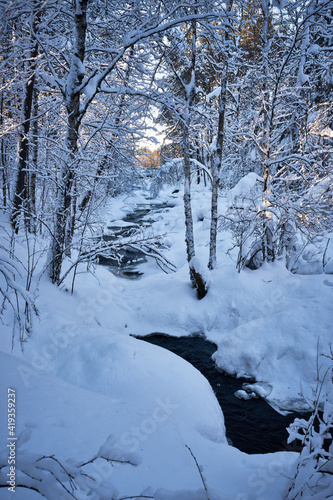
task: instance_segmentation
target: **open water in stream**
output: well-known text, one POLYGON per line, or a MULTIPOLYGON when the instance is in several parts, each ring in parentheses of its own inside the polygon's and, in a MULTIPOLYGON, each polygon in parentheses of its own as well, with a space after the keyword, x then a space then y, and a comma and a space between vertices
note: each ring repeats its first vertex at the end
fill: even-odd
MULTIPOLYGON (((266 453, 291 449, 287 444, 288 435, 286 428, 296 417, 307 418, 307 414, 290 413, 286 415, 282 415, 276 411, 263 399, 240 400, 233 394, 242 387, 243 383, 249 383, 248 379, 237 379, 219 371, 212 359, 212 355, 216 350, 216 346, 202 337, 173 337, 159 333, 155 333, 148 336, 136 338, 149 342, 169 350, 186 360, 199 370, 208 380, 218 400, 224 415, 227 438, 235 447, 246 453, 266 453)), ((147 217, 172 207, 172 205, 142 205, 124 218, 125 228, 118 225, 108 227, 110 234, 104 237, 107 241, 132 234, 142 226, 149 227, 153 221, 147 217)), ((124 257, 120 263, 106 256, 100 256, 100 264, 105 265, 114 273, 125 278, 135 279, 142 275, 138 265, 147 259, 139 252, 129 249, 124 251, 124 257)), ((194 386, 188 390, 195 390, 194 386)))
MULTIPOLYGON (((227 437, 230 443, 242 451, 251 454, 290 450, 287 442, 288 434, 285 428, 297 417, 306 418, 305 414, 292 413, 282 415, 276 411, 262 398, 243 400, 238 399, 234 394, 237 390, 241 389, 243 382, 248 383, 249 379, 234 378, 218 370, 211 356, 216 350, 216 345, 201 337, 175 337, 157 333, 142 337, 135 337, 169 350, 183 358, 197 368, 208 380, 218 400, 224 415, 227 437)), ((188 390, 195 390, 194 386, 188 390)))

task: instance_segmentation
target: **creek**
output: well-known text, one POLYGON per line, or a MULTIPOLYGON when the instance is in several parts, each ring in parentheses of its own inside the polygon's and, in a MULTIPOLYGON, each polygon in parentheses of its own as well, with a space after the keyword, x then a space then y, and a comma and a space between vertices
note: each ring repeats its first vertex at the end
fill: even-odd
MULTIPOLYGON (((249 379, 235 378, 220 371, 211 357, 216 350, 216 346, 202 337, 194 336, 177 338, 159 333, 155 333, 144 337, 136 336, 138 339, 152 343, 173 352, 193 365, 207 378, 223 411, 228 441, 234 446, 246 453, 266 453, 292 449, 287 443, 288 434, 286 428, 296 417, 307 418, 306 414, 292 413, 283 416, 275 410, 262 398, 240 400, 235 396, 235 392, 241 389, 244 383, 250 383, 249 379)), ((108 242, 114 241, 118 238, 137 235, 142 227, 149 228, 154 221, 153 216, 171 208, 173 205, 168 203, 160 204, 147 204, 139 204, 136 209, 124 217, 122 222, 108 226, 108 234, 104 235, 103 239, 108 242)), ((108 267, 110 271, 119 276, 129 279, 136 279, 143 275, 138 265, 146 261, 146 256, 139 251, 128 248, 123 249, 120 261, 111 255, 99 255, 99 263, 108 267)))
POLYGON ((199 370, 208 380, 214 392, 224 414, 227 438, 230 443, 242 451, 250 454, 292 450, 291 446, 287 444, 288 434, 286 428, 295 418, 306 418, 310 415, 301 414, 293 412, 286 415, 282 415, 272 408, 264 399, 260 398, 241 400, 235 396, 235 392, 242 388, 243 383, 249 383, 249 379, 235 378, 224 373, 219 370, 212 359, 212 355, 216 350, 216 346, 202 337, 174 337, 156 333, 142 337, 135 337, 169 350, 186 360, 199 370))

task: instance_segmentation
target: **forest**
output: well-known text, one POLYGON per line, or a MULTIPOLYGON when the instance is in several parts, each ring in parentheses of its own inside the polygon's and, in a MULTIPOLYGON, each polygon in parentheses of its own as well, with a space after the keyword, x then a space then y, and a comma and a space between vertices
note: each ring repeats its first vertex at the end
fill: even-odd
POLYGON ((333 352, 332 348, 333 230, 333 0, 223 0, 0 0, 0 307, 2 397, 0 423, 4 436, 0 444, 0 496, 16 492, 18 499, 152 498, 158 500, 332 499, 333 449, 333 352), (135 338, 159 332, 174 337, 200 336, 217 346, 212 359, 221 372, 249 381, 234 394, 246 405, 249 398, 261 398, 280 414, 303 410, 288 428, 288 443, 302 443, 297 450, 282 449, 250 454, 231 446, 227 416, 204 377, 177 356, 135 338))

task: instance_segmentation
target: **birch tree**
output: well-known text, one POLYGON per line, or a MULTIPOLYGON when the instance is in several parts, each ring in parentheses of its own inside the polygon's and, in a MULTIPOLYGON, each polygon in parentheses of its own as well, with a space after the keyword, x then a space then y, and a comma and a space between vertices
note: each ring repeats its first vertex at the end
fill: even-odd
POLYGON ((163 102, 162 119, 166 120, 180 147, 183 160, 184 182, 185 246, 191 282, 197 293, 200 300, 207 294, 207 285, 204 277, 198 268, 195 247, 191 197, 192 169, 192 163, 200 146, 200 142, 197 137, 198 131, 198 107, 200 100, 197 81, 199 69, 197 60, 199 39, 197 22, 193 20, 181 29, 172 33, 169 40, 160 40, 160 50, 163 55, 169 75, 167 85, 162 88, 168 93, 163 102), (196 133, 193 132, 196 127, 196 133))
MULTIPOLYGON (((225 121, 227 94, 227 90, 229 74, 230 54, 230 48, 229 46, 230 38, 228 27, 222 39, 222 47, 219 49, 222 54, 222 66, 220 80, 218 120, 216 143, 216 147, 211 160, 212 165, 211 172, 212 176, 211 183, 211 223, 210 228, 209 257, 208 268, 211 270, 215 268, 216 264, 218 216, 218 207, 219 191, 221 180, 221 168, 224 142, 225 138, 225 121)), ((226 19, 230 18, 233 4, 233 0, 228 0, 226 7, 225 14, 226 19)))

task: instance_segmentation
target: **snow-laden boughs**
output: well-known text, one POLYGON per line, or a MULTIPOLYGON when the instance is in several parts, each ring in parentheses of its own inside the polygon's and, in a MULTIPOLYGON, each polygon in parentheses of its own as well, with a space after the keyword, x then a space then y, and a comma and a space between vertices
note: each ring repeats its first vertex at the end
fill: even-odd
MULTIPOLYGON (((31 281, 34 270, 34 266, 30 260, 31 255, 28 255, 28 262, 25 266, 20 259, 14 255, 14 250, 10 251, 7 247, 0 244, 0 322, 4 313, 9 307, 12 311, 11 325, 13 325, 12 332, 12 346, 14 346, 14 342, 17 331, 22 348, 27 336, 31 333, 33 324, 33 318, 39 315, 35 304, 35 297, 31 290, 31 281)), ((0 226, 0 230, 5 244, 9 243, 4 238, 5 232, 5 228, 0 226)), ((27 242, 28 247, 30 242, 27 242)))
POLYGON ((231 206, 222 226, 231 228, 240 251, 237 267, 242 268, 245 264, 257 269, 264 261, 285 258, 288 269, 297 270, 299 257, 306 246, 320 236, 327 239, 325 232, 332 229, 331 207, 333 194, 328 186, 332 178, 332 163, 331 159, 332 137, 330 122, 332 115, 331 97, 332 87, 328 82, 328 75, 332 75, 332 67, 326 46, 332 35, 331 13, 327 2, 298 1, 297 15, 293 5, 281 2, 279 14, 271 8, 273 3, 266 1, 256 3, 255 15, 245 23, 250 33, 244 36, 241 28, 240 46, 244 45, 244 37, 249 38, 259 29, 260 44, 252 44, 251 52, 245 44, 250 56, 255 50, 258 59, 245 59, 247 72, 242 71, 242 78, 233 82, 232 88, 238 89, 234 101, 232 118, 237 117, 236 126, 231 119, 227 138, 226 161, 237 166, 238 161, 242 161, 243 176, 236 167, 233 184, 229 165, 225 180, 232 185, 251 170, 263 178, 260 197, 260 189, 231 206), (330 179, 327 185, 325 179, 330 179))
POLYGON ((19 491, 30 490, 49 500, 72 500, 92 497, 96 500, 107 500, 120 498, 117 490, 109 479, 112 468, 115 464, 138 466, 141 462, 141 457, 134 453, 123 451, 116 446, 116 440, 113 436, 109 436, 106 443, 102 445, 95 456, 84 462, 72 459, 60 460, 54 455, 42 455, 24 448, 23 444, 31 439, 31 429, 25 429, 16 439, 12 440, 15 453, 13 453, 13 465, 8 464, 8 446, 0 451, 0 490, 11 488, 11 492, 15 493, 19 491), (104 468, 102 481, 98 463, 109 463, 110 471, 107 475, 104 468), (12 485, 10 480, 11 474, 13 479, 12 485))
MULTIPOLYGON (((303 273, 320 272, 331 273, 330 258, 325 258, 331 239, 330 231, 331 223, 330 207, 332 203, 331 184, 331 176, 328 176, 310 187, 304 194, 295 200, 276 200, 275 206, 270 206, 271 236, 275 251, 275 258, 284 261, 287 269, 295 273, 303 273)), ((262 241, 267 229, 267 224, 262 215, 266 207, 262 203, 262 178, 253 173, 249 173, 237 183, 228 195, 228 210, 220 217, 220 229, 230 231, 232 235, 233 247, 238 249, 236 264, 238 271, 248 267, 252 269, 258 269, 263 263, 262 241)))
MULTIPOLYGON (((290 443, 296 440, 301 442, 302 448, 298 462, 295 476, 292 482, 292 485, 287 496, 287 500, 296 500, 302 498, 309 498, 319 500, 330 499, 332 495, 333 473, 333 368, 331 364, 324 374, 318 373, 319 379, 314 394, 314 399, 311 404, 312 408, 312 414, 309 420, 297 419, 292 423, 288 429, 289 435, 288 442, 290 443)), ((329 357, 333 363, 333 353, 331 347, 331 353, 329 357)))

